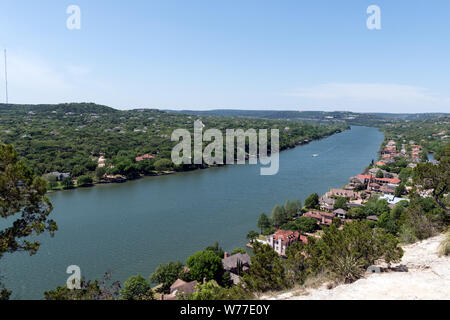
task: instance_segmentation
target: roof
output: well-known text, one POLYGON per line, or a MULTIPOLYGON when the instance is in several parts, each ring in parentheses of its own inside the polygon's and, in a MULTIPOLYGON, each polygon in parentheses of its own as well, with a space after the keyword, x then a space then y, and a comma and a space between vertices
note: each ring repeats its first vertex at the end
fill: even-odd
POLYGON ((136 157, 135 160, 137 162, 139 162, 150 159, 154 159, 155 157, 155 156, 147 154, 144 154, 144 155, 136 157))
POLYGON ((346 214, 347 212, 347 211, 341 208, 334 210, 333 213, 338 214, 346 214))
POLYGON ((378 221, 379 220, 378 216, 369 216, 368 215, 367 220, 375 221, 378 221))
POLYGON ((222 262, 226 271, 235 268, 237 268, 239 262, 244 265, 246 264, 249 265, 251 264, 251 259, 249 255, 247 254, 238 253, 223 259, 222 258, 222 262))
POLYGON ((274 240, 279 240, 280 238, 282 242, 287 243, 294 241, 300 238, 300 233, 296 231, 284 230, 278 230, 273 234, 274 240))
POLYGON ((172 294, 175 292, 192 293, 194 292, 195 286, 196 286, 198 282, 197 281, 187 282, 184 281, 180 279, 177 279, 172 285, 170 288, 171 295, 172 294))

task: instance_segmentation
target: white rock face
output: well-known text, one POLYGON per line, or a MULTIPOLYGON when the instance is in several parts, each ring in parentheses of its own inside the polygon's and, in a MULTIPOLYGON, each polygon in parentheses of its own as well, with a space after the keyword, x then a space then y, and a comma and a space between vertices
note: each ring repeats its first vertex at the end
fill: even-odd
POLYGON ((443 240, 445 236, 441 235, 415 244, 409 245, 404 247, 405 253, 400 264, 407 265, 409 272, 395 272, 376 274, 370 274, 365 278, 348 285, 341 285, 330 290, 324 286, 318 289, 305 290, 299 291, 293 291, 273 297, 265 297, 266 299, 277 300, 343 300, 354 299, 363 300, 367 299, 372 300, 420 300, 424 299, 439 300, 445 300, 450 299, 450 258, 444 256, 440 257, 438 253, 440 244, 443 240))

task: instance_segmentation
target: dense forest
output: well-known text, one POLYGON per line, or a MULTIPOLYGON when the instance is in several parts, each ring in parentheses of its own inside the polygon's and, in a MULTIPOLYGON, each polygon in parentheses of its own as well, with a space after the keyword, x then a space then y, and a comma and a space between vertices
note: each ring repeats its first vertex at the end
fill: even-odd
POLYGON ((147 109, 128 110, 124 111, 90 103, 53 105, 8 105, 0 104, 0 143, 14 145, 19 154, 39 176, 52 172, 70 173, 72 178, 81 177, 88 182, 102 179, 106 174, 123 175, 129 178, 135 178, 140 175, 166 171, 180 171, 196 169, 194 165, 175 166, 170 162, 171 151, 176 142, 171 142, 171 134, 175 129, 182 128, 192 132, 194 121, 200 119, 205 126, 204 130, 209 128, 226 129, 280 129, 280 150, 282 150, 312 140, 325 137, 348 128, 346 124, 333 124, 323 125, 307 123, 298 121, 219 117, 206 115, 198 116, 147 109), (146 154, 151 155, 146 161, 136 162, 136 157, 146 154), (105 158, 105 166, 99 169, 97 160, 101 157, 105 158))

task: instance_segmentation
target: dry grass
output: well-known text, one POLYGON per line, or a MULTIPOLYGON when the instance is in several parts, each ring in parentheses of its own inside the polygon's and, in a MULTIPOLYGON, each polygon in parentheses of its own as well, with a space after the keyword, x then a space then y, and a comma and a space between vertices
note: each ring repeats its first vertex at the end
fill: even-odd
POLYGON ((440 255, 449 256, 450 256, 450 229, 449 227, 445 233, 445 237, 443 241, 441 243, 439 247, 439 251, 440 255))

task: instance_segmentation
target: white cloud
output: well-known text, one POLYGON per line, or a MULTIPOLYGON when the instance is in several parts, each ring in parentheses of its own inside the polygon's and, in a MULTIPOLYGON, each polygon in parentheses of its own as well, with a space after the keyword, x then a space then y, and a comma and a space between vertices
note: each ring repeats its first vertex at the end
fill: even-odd
POLYGON ((299 103, 310 106, 317 105, 340 108, 346 108, 347 110, 366 111, 399 112, 429 112, 450 110, 450 98, 438 94, 424 88, 406 85, 394 84, 372 83, 329 83, 306 88, 302 88, 286 94, 289 96, 300 98, 299 103))
MULTIPOLYGON (((25 53, 12 51, 8 53, 8 76, 9 102, 18 104, 23 103, 37 104, 44 103, 55 103, 85 101, 95 101, 99 92, 104 92, 106 85, 91 76, 91 70, 86 67, 78 65, 70 65, 58 67, 55 63, 51 63, 41 58, 25 53)), ((0 77, 1 82, 0 87, 3 87, 4 80, 3 71, 3 62, 0 65, 2 71, 0 77)), ((4 102, 4 89, 0 94, 0 101, 4 102)))
POLYGON ((85 75, 89 74, 91 70, 88 68, 83 66, 79 66, 72 65, 68 66, 67 67, 67 71, 72 75, 78 76, 81 75, 85 75))

